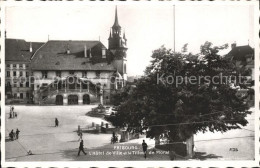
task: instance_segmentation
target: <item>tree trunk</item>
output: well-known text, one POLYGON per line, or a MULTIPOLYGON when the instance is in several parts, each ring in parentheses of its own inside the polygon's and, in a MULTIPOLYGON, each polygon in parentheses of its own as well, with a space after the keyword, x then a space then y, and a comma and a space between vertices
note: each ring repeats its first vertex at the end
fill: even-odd
POLYGON ((160 141, 159 136, 156 136, 155 139, 155 147, 159 145, 160 145, 160 141))
POLYGON ((194 155, 194 135, 191 136, 191 137, 186 140, 186 144, 187 154, 187 158, 192 158, 194 155))

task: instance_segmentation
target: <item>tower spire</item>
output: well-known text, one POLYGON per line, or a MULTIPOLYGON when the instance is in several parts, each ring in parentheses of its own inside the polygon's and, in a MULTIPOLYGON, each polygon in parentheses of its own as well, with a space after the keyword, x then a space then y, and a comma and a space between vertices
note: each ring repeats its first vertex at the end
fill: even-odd
POLYGON ((118 22, 117 8, 117 7, 116 5, 115 14, 115 21, 113 27, 121 27, 118 22))

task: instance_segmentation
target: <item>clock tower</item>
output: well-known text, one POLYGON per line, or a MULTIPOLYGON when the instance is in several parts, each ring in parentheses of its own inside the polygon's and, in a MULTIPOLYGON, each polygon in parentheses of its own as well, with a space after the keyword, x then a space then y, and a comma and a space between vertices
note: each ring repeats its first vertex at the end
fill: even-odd
POLYGON ((127 57, 126 53, 127 49, 127 40, 125 35, 125 31, 124 33, 122 33, 122 29, 120 25, 119 24, 117 12, 117 7, 115 10, 115 20, 113 25, 110 31, 110 34, 108 40, 108 49, 113 53, 114 57, 113 61, 112 62, 113 65, 122 76, 125 82, 127 80, 127 76, 126 65, 127 61, 126 57, 127 57))

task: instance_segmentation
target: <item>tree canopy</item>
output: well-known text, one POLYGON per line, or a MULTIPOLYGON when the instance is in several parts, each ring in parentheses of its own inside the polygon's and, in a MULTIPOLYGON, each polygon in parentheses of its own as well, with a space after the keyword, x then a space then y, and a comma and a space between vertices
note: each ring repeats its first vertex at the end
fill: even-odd
POLYGON ((195 55, 191 54, 175 53, 170 49, 163 47, 153 51, 151 64, 146 68, 144 76, 137 80, 136 87, 131 90, 131 95, 128 88, 116 94, 117 104, 120 104, 118 112, 111 121, 115 125, 121 127, 126 127, 129 131, 141 133, 146 132, 146 136, 151 138, 160 137, 164 137, 171 141, 184 141, 194 134, 200 131, 204 132, 207 131, 220 131, 224 132, 233 129, 237 129, 247 124, 246 115, 250 113, 247 105, 244 100, 246 98, 237 96, 237 88, 232 87, 230 83, 235 83, 235 85, 242 85, 246 87, 242 81, 239 82, 234 80, 238 77, 238 73, 235 67, 229 61, 218 55, 218 51, 227 47, 226 45, 215 47, 209 42, 205 42, 201 47, 201 52, 195 55))

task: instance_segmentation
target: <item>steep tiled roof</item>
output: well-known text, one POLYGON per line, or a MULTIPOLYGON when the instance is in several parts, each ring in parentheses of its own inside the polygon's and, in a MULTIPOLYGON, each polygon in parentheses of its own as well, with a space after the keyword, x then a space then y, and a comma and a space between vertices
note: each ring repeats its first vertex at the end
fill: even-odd
POLYGON ((252 48, 248 45, 244 46, 241 46, 235 47, 227 54, 227 58, 229 58, 233 60, 241 61, 245 61, 246 60, 246 56, 248 55, 252 55, 250 54, 254 55, 254 49, 252 48))
POLYGON ((30 42, 26 42, 25 40, 19 39, 5 39, 5 60, 8 61, 25 61, 25 62, 29 61, 31 57, 38 48, 43 45, 43 43, 37 42, 32 42, 32 52, 29 51, 30 46, 30 42))
POLYGON ((106 47, 99 41, 49 41, 41 47, 35 54, 32 59, 31 66, 33 70, 115 70, 113 66, 107 62, 105 58, 103 62, 93 63, 89 61, 89 58, 84 57, 84 51, 85 45, 89 53, 91 48, 91 54, 93 58, 97 57, 101 57, 101 48, 106 47), (70 53, 67 53, 67 49, 69 49, 70 53))

